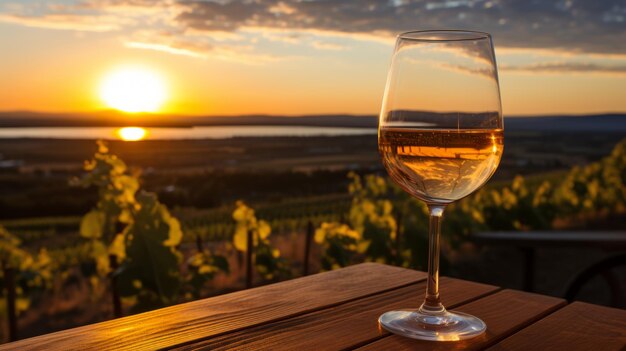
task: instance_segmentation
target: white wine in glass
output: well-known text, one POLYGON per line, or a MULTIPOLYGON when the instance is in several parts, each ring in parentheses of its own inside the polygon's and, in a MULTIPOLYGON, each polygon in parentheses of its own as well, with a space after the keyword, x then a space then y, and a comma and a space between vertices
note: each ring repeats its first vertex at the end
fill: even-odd
POLYGON ((485 32, 440 30, 407 32, 398 36, 386 87, 379 123, 379 149, 384 165, 392 179, 408 193, 426 203, 430 213, 428 277, 424 302, 417 308, 385 312, 379 319, 379 325, 393 333, 417 339, 444 341, 468 339, 482 334, 486 329, 485 323, 476 317, 458 312, 447 311, 440 301, 438 283, 439 273, 440 229, 444 211, 447 205, 469 195, 484 185, 496 170, 503 152, 503 124, 497 71, 491 36, 485 32))

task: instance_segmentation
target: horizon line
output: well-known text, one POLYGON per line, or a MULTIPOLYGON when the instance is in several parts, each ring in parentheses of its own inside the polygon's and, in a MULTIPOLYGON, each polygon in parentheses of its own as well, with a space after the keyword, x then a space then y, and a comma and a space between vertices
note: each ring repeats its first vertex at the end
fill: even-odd
MULTIPOLYGON (((258 117, 300 118, 305 117, 329 117, 336 116, 362 118, 363 117, 378 117, 379 113, 363 114, 339 112, 335 113, 286 114, 257 113, 235 114, 191 114, 141 112, 131 113, 113 109, 101 109, 103 110, 81 111, 70 112, 66 111, 51 111, 29 110, 0 110, 0 114, 9 114, 13 113, 18 114, 30 114, 66 115, 76 117, 80 117, 80 115, 91 115, 105 113, 110 113, 122 116, 142 116, 165 117, 200 118, 210 118, 214 117, 219 118, 258 117)), ((603 112, 575 113, 526 114, 504 115, 504 118, 529 118, 562 117, 580 117, 604 115, 626 115, 626 111, 605 111, 603 112)), ((443 111, 440 113, 452 113, 455 111, 443 111)))

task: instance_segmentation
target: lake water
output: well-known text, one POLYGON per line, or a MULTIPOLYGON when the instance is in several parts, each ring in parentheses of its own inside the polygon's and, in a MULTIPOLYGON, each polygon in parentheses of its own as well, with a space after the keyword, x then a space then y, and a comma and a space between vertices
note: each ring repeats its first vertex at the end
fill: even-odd
POLYGON ((223 139, 235 137, 259 137, 282 136, 338 136, 361 135, 373 135, 377 133, 376 129, 365 128, 324 127, 306 126, 202 126, 189 128, 135 128, 93 127, 44 127, 22 128, 0 128, 0 138, 4 139, 11 138, 35 138, 40 139, 44 138, 59 139, 103 139, 107 140, 128 139, 170 140, 191 139, 223 139))

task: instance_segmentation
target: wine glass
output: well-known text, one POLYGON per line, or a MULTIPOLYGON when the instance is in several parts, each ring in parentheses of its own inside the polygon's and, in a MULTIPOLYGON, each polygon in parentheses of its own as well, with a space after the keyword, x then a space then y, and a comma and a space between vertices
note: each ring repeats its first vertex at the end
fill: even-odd
POLYGON ((419 308, 386 312, 378 318, 380 325, 390 332, 415 339, 446 341, 468 339, 482 334, 486 329, 485 323, 478 318, 464 313, 447 311, 440 301, 438 282, 439 275, 440 231, 443 214, 447 205, 471 194, 487 182, 498 166, 503 150, 503 125, 497 69, 491 36, 484 32, 449 30, 407 32, 398 36, 389 73, 379 121, 379 149, 384 165, 392 179, 406 192, 427 204, 430 215, 428 274, 425 299, 419 308))

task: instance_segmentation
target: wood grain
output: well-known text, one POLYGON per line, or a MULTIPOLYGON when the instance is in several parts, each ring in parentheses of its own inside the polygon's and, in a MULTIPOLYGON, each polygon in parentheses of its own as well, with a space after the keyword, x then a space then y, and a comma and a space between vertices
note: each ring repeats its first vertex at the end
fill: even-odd
POLYGON ((132 316, 36 337, 8 344, 0 345, 0 350, 116 350, 122 349, 147 350, 166 348, 264 323, 295 316, 344 303, 360 298, 401 287, 424 280, 427 275, 422 272, 371 263, 365 263, 330 272, 313 275, 284 282, 178 305, 132 316))
POLYGON ((504 290, 485 297, 455 309, 456 310, 478 316, 487 324, 487 331, 482 335, 473 339, 454 342, 438 342, 415 340, 395 335, 391 335, 380 340, 362 347, 358 351, 374 350, 479 350, 497 342, 564 305, 565 301, 561 299, 518 291, 512 290, 504 290))
MULTIPOLYGON (((241 349, 260 350, 337 350, 350 348, 381 337, 381 332, 378 327, 377 319, 383 313, 391 309, 406 308, 417 308, 421 304, 425 290, 425 283, 420 283, 364 298, 348 303, 277 322, 266 324, 181 347, 176 350, 237 350, 241 349)), ((443 277, 440 284, 445 297, 443 303, 450 305, 456 305, 496 291, 498 287, 443 277)))
POLYGON ((607 307, 578 302, 574 302, 523 330, 506 339, 490 348, 489 351, 504 350, 528 350, 540 348, 547 350, 554 350, 581 351, 596 350, 609 351, 626 350, 626 311, 607 307))

